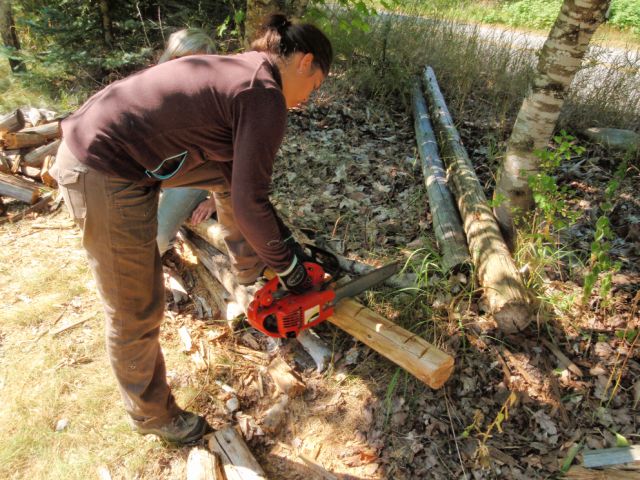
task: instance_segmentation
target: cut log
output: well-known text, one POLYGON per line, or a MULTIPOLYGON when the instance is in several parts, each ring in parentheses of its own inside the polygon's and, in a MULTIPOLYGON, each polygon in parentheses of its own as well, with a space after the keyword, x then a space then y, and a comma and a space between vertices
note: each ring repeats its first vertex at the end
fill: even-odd
POLYGON ((534 318, 532 300, 523 284, 491 209, 452 119, 438 85, 433 70, 427 66, 424 75, 424 86, 434 124, 448 168, 448 178, 462 216, 468 244, 478 278, 489 309, 500 329, 506 333, 515 333, 525 328, 534 318))
POLYGON ((17 132, 5 133, 2 137, 2 144, 5 149, 14 149, 36 147, 43 145, 52 139, 60 137, 60 127, 58 121, 34 127, 26 128, 17 132))
POLYGON ((295 371, 280 357, 276 356, 272 361, 267 368, 267 371, 273 380, 279 392, 283 393, 290 397, 295 397, 303 393, 306 387, 305 383, 295 371))
POLYGON ((208 444, 209 450, 217 454, 221 461, 222 467, 227 480, 266 480, 265 473, 255 459, 239 433, 232 427, 228 427, 217 431, 208 437, 208 444))
POLYGON ((32 133, 40 135, 44 137, 49 141, 61 137, 61 133, 60 122, 57 120, 36 126, 25 128, 21 130, 21 133, 32 133))
POLYGON ((436 239, 442 256, 442 266, 445 271, 467 270, 471 262, 466 239, 457 207, 447 184, 446 174, 444 165, 439 155, 435 135, 429 119, 426 103, 419 84, 415 84, 413 90, 413 99, 414 125, 418 149, 422 162, 422 167, 436 239))
POLYGON ((351 299, 344 299, 336 305, 334 315, 328 320, 371 348, 395 363, 431 387, 436 389, 441 387, 452 374, 454 366, 453 358, 419 336, 408 331, 362 305, 358 301, 351 299))
POLYGON ((216 454, 200 447, 193 447, 189 453, 186 468, 186 480, 223 480, 225 479, 221 463, 216 454))
POLYGON ((181 229, 182 237, 192 249, 199 260, 205 267, 242 308, 245 313, 255 293, 255 287, 251 286, 249 287, 238 284, 233 273, 227 256, 214 246, 204 240, 195 233, 188 229, 181 229))
POLYGON ((11 197, 26 203, 32 204, 36 202, 40 195, 40 189, 37 184, 32 183, 18 177, 4 173, 0 173, 0 195, 11 197))
MULTIPOLYGON (((440 388, 452 373, 454 363, 453 358, 418 336, 408 331, 370 310, 354 300, 346 299, 336 305, 334 316, 328 320, 347 332, 379 353, 408 371, 433 388, 440 388)), ((203 263, 212 265, 214 276, 229 277, 233 278, 228 261, 225 256, 196 234, 185 230, 185 237, 203 263), (228 269, 225 273, 224 268, 228 269)), ((255 292, 245 292, 247 306, 255 292)))
POLYGON ((23 159, 23 163, 31 167, 36 167, 40 168, 43 164, 46 157, 51 155, 55 156, 61 141, 59 139, 39 147, 24 155, 23 159))
POLYGON ((14 132, 20 130, 24 127, 25 123, 24 114, 18 109, 15 111, 0 117, 0 134, 8 132, 14 132))

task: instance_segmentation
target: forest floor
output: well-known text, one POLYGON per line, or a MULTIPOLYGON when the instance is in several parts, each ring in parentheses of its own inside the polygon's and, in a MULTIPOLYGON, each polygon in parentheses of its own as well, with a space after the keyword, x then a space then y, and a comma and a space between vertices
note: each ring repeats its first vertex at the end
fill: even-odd
MULTIPOLYGON (((408 291, 379 290, 362 296, 368 306, 455 356, 455 373, 441 390, 433 390, 327 322, 315 330, 333 350, 333 365, 321 374, 296 342, 284 343, 279 352, 307 383, 305 393, 291 402, 286 422, 276 435, 262 433, 259 419, 272 402, 273 387, 263 373, 272 354, 263 338, 245 327, 231 332, 217 310, 207 319, 192 302, 169 306, 161 335, 169 377, 180 404, 205 415, 214 428, 230 423, 239 425, 252 451, 271 479, 419 479, 486 478, 527 479, 556 477, 571 448, 598 449, 640 440, 640 355, 636 347, 640 325, 640 204, 637 193, 639 166, 633 163, 617 194, 610 221, 616 235, 610 255, 621 263, 608 302, 594 294, 586 306, 579 301, 599 203, 616 167, 614 158, 596 146, 590 146, 582 159, 562 171, 562 182, 578 191, 569 207, 583 214, 563 240, 563 255, 547 265, 537 293, 541 300, 537 323, 511 338, 501 335, 483 312, 479 294, 468 275, 446 275, 439 267, 423 178, 411 165, 417 156, 411 116, 389 105, 375 106, 355 96, 326 94, 303 110, 291 112, 289 133, 275 167, 273 200, 277 208, 297 227, 327 238, 338 253, 376 266, 390 259, 410 259, 409 267, 422 271, 418 288, 408 291), (182 350, 178 330, 185 326, 207 359, 207 368, 200 371, 182 350), (227 385, 235 391, 241 409, 229 412, 227 385), (301 459, 310 457, 328 472, 321 476, 301 459)), ((5 478, 105 478, 183 478, 189 447, 169 447, 152 437, 141 438, 130 432, 103 346, 102 314, 80 244, 79 232, 71 223, 63 208, 0 226, 0 386, 3 400, 0 410, 0 477, 5 478), (84 322, 60 333, 55 330, 78 321, 84 322)), ((483 185, 493 184, 487 146, 491 123, 480 118, 460 129, 483 185)), ((169 262, 184 277, 193 299, 205 294, 189 251, 180 245, 169 262)), ((10 213, 22 207, 9 203, 10 213)))

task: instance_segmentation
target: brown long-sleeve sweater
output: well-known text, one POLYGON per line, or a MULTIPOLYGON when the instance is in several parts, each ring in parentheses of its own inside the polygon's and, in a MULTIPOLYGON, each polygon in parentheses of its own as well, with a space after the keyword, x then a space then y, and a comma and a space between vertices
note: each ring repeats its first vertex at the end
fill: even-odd
POLYGON ((274 159, 285 133, 287 112, 279 72, 265 53, 250 52, 232 56, 200 55, 185 57, 155 66, 114 83, 93 96, 76 112, 62 122, 63 137, 70 149, 81 162, 105 174, 148 184, 155 183, 168 176, 176 180, 183 174, 207 161, 225 162, 219 165, 231 187, 232 204, 239 229, 261 258, 276 271, 284 271, 291 262, 291 254, 283 244, 275 212, 268 198, 274 159))

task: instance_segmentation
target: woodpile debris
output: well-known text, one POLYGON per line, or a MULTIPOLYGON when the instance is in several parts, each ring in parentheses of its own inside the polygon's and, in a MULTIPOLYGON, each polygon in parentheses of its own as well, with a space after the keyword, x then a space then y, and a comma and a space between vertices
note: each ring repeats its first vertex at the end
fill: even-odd
POLYGON ((53 188, 57 187, 56 182, 49 173, 55 161, 55 156, 61 140, 60 118, 54 112, 32 108, 28 110, 18 109, 0 117, 0 197, 8 197, 32 205, 36 204, 42 197, 50 198, 47 194, 53 188))

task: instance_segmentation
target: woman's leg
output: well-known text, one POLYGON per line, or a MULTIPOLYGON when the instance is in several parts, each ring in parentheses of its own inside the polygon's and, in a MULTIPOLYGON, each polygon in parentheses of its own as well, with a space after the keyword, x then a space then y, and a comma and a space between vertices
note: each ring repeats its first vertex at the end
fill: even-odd
POLYGON ((197 417, 184 421, 166 380, 165 364, 159 342, 159 333, 164 314, 164 294, 161 263, 156 243, 158 188, 137 185, 129 181, 108 177, 79 163, 63 142, 57 156, 57 165, 55 174, 68 207, 83 233, 82 241, 105 310, 107 350, 127 411, 143 433, 157 433, 172 441, 188 440, 204 431, 206 424, 197 417), (174 430, 162 430, 167 425, 174 430))
POLYGON ((203 201, 207 198, 208 192, 205 190, 190 188, 170 188, 163 191, 159 201, 158 214, 158 227, 157 240, 159 251, 161 256, 172 247, 177 232, 184 221, 188 219, 194 209, 203 201))

